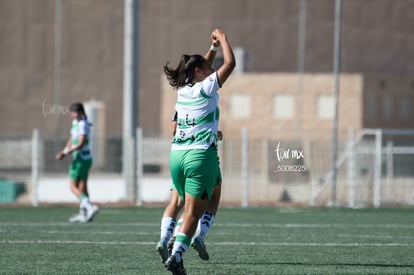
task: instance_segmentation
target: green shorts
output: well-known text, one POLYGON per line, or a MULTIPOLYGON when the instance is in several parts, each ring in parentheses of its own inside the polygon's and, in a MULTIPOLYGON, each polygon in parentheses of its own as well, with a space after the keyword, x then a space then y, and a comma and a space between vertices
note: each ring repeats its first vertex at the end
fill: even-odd
POLYGON ((170 154, 170 170, 174 188, 178 193, 183 201, 185 200, 185 192, 196 198, 210 200, 213 188, 217 185, 218 171, 219 170, 217 152, 216 147, 213 146, 206 150, 201 149, 183 150, 173 150, 170 154))
POLYGON ((75 180, 80 180, 87 179, 88 177, 89 171, 92 165, 92 159, 85 160, 79 157, 73 159, 69 169, 69 175, 70 179, 75 180))

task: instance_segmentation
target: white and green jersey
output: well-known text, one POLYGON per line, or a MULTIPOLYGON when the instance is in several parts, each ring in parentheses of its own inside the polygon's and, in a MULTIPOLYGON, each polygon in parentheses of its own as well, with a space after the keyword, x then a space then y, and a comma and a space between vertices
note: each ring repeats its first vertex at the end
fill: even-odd
POLYGON ((89 123, 87 120, 83 119, 81 120, 73 120, 72 122, 71 135, 72 147, 77 145, 79 143, 79 139, 82 135, 86 136, 86 138, 84 146, 78 150, 74 151, 72 155, 74 159, 78 157, 79 156, 82 160, 87 160, 92 158, 89 147, 89 138, 90 128, 89 123))
POLYGON ((175 108, 177 115, 177 124, 176 133, 172 145, 172 150, 207 149, 213 144, 217 143, 217 136, 219 113, 218 105, 219 97, 217 92, 220 87, 216 72, 214 72, 203 81, 199 82, 179 88, 177 92, 177 102, 175 108))

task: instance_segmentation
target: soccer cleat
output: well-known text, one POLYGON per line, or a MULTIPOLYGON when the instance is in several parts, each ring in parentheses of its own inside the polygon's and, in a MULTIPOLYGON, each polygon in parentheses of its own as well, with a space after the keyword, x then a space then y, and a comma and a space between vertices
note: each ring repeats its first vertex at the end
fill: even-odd
POLYGON ((167 245, 168 253, 168 255, 169 257, 172 253, 173 248, 176 237, 174 236, 170 238, 167 245))
POLYGON ((175 256, 171 255, 167 260, 165 263, 165 267, 169 272, 170 270, 173 275, 186 275, 187 273, 183 265, 183 260, 180 260, 182 261, 178 263, 176 260, 175 256))
POLYGON ((81 207, 79 210, 79 214, 72 216, 69 220, 69 222, 74 223, 85 223, 87 222, 86 213, 87 212, 86 209, 81 207))
POLYGON ((161 261, 164 264, 168 257, 168 251, 167 247, 163 241, 161 239, 158 243, 156 248, 159 255, 160 255, 161 261))
POLYGON ((78 214, 74 216, 69 219, 69 222, 74 223, 86 223, 87 221, 87 217, 83 214, 79 213, 81 214, 78 214))
POLYGON ((94 217, 99 211, 99 207, 95 205, 91 205, 93 206, 91 208, 87 210, 86 216, 87 222, 88 222, 92 221, 94 217))
POLYGON ((198 252, 199 256, 202 260, 207 261, 209 260, 209 255, 206 249, 205 243, 204 243, 203 239, 199 237, 195 237, 192 241, 191 246, 198 252))

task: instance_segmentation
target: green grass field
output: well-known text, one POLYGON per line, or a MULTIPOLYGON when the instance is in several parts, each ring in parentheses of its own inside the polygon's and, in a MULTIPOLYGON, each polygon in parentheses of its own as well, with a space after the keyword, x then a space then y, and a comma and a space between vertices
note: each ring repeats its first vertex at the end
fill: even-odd
MULTIPOLYGON (((188 274, 404 274, 414 274, 414 209, 373 209, 273 208, 261 208, 242 209, 221 208, 214 226, 206 240, 210 256, 210 261, 202 262, 191 248, 185 256, 185 264, 188 274)), ((91 224, 71 224, 66 221, 78 209, 67 207, 41 207, 39 208, 0 208, 0 274, 168 274, 162 266, 155 248, 159 235, 159 222, 162 208, 102 208, 101 212, 91 224)))

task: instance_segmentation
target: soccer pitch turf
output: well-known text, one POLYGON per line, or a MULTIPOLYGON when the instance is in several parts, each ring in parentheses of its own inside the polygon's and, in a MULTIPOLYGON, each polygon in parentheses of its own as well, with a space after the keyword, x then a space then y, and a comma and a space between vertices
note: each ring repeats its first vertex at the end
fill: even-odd
MULTIPOLYGON (((183 258, 188 274, 414 274, 414 208, 378 209, 308 208, 220 208, 215 223, 206 240, 207 248, 210 254, 210 261, 202 262, 191 247, 183 258)), ((100 213, 91 224, 71 224, 67 222, 68 218, 78 210, 73 207, 40 207, 38 208, 0 208, 0 274, 169 274, 162 266, 155 248, 159 235, 160 219, 163 208, 102 208, 100 213)))

